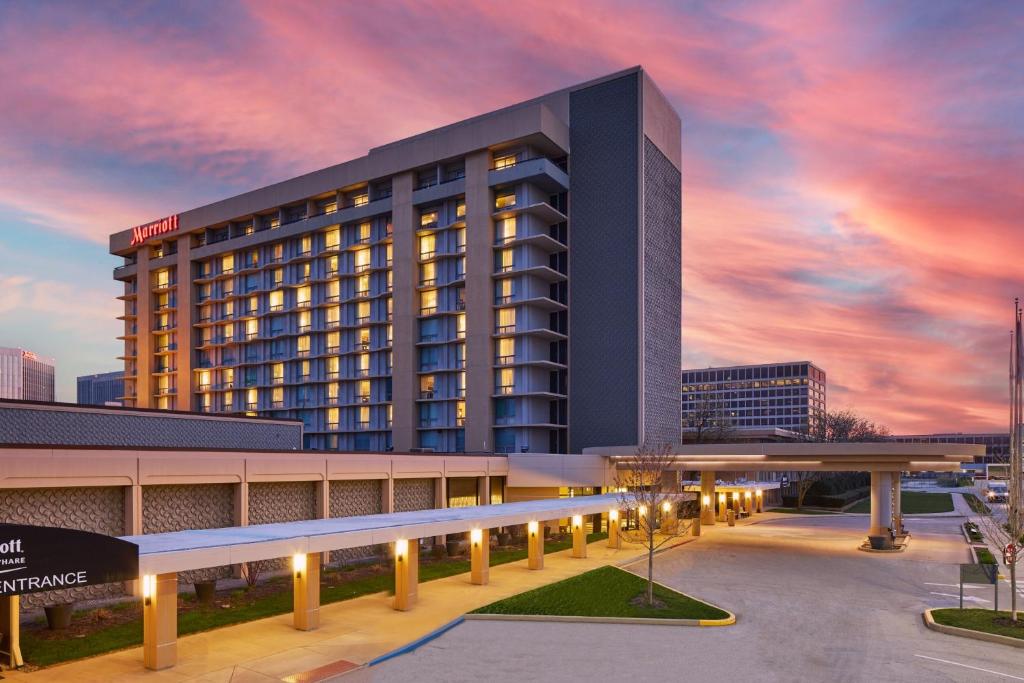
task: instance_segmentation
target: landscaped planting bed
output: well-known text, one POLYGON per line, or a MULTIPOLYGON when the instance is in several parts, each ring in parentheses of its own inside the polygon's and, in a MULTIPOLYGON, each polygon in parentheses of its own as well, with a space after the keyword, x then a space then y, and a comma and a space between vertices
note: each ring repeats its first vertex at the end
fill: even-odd
MULTIPOLYGON (((904 491, 901 495, 901 508, 902 514, 925 514, 949 512, 953 511, 954 507, 951 494, 947 493, 928 493, 909 491, 904 491)), ((848 513, 870 513, 870 499, 864 499, 847 510, 848 513)))
POLYGON ((1010 614, 1006 611, 995 612, 987 609, 962 609, 949 608, 932 610, 932 617, 936 623, 944 625, 1021 639, 1024 639, 1024 615, 1020 615, 1015 625, 1010 620, 1010 614))

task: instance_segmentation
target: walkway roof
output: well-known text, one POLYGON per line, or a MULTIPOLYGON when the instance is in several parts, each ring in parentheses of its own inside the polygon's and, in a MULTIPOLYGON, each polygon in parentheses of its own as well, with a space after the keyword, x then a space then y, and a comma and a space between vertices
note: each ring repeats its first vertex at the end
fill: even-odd
POLYGON ((464 532, 474 528, 493 528, 602 512, 619 505, 617 494, 605 494, 467 507, 437 509, 212 529, 183 531, 121 537, 138 545, 140 554, 140 575, 175 572, 348 548, 464 532))

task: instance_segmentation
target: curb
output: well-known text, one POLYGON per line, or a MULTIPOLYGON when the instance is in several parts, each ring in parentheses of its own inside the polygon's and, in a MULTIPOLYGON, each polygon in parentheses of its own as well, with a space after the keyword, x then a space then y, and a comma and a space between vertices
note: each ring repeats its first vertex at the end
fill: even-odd
POLYGON ((940 624, 934 621, 932 614, 933 610, 928 608, 922 615, 926 627, 931 630, 949 635, 962 637, 1020 648, 1024 648, 1024 639, 1020 639, 1012 637, 989 633, 968 629, 940 624))
POLYGON ((464 615, 436 629, 405 645, 370 660, 366 663, 365 667, 372 667, 388 660, 411 652, 442 635, 448 631, 462 623, 468 615, 464 615))
POLYGON ((730 612, 730 616, 722 619, 682 619, 627 617, 608 617, 556 615, 519 615, 497 614, 465 614, 464 619, 474 621, 513 621, 536 622, 587 623, 612 624, 630 624, 699 627, 711 627, 732 625, 736 623, 736 617, 730 612))

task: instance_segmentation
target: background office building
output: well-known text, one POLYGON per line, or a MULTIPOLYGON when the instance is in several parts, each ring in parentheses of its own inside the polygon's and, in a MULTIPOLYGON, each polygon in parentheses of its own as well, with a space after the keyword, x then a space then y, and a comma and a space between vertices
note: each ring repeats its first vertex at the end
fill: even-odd
POLYGON ((998 463, 1009 463, 1010 443, 1009 432, 997 432, 995 433, 946 433, 911 435, 894 435, 890 437, 890 441, 906 443, 937 443, 960 444, 983 444, 986 448, 986 455, 975 457, 975 463, 979 464, 998 463))
POLYGON ((51 358, 42 357, 26 349, 0 347, 0 399, 10 399, 40 401, 54 401, 55 361, 51 358))
POLYGON ((123 285, 125 401, 132 406, 302 419, 307 446, 317 449, 575 452, 589 446, 679 441, 681 272, 680 120, 642 68, 635 68, 380 147, 357 159, 111 235, 110 250, 125 261, 113 274, 123 285))
POLYGON ((762 430, 772 427, 805 434, 816 425, 826 410, 826 373, 810 361, 683 370, 682 381, 684 432, 694 431, 693 423, 703 414, 731 421, 740 438, 744 430, 762 430))
POLYGON ((124 370, 83 376, 77 377, 77 403, 81 405, 121 405, 124 392, 124 370))

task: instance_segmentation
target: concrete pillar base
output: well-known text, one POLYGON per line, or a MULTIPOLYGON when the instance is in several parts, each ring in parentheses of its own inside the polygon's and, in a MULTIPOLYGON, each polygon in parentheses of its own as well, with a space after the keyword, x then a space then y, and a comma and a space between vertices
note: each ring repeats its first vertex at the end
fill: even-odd
POLYGON ((177 615, 177 601, 178 597, 176 572, 143 577, 143 650, 144 666, 151 670, 161 670, 176 665, 177 615))
POLYGON ((700 520, 702 524, 714 525, 716 520, 715 509, 716 498, 715 485, 715 472, 701 472, 701 489, 699 502, 701 506, 700 520))
POLYGON ((489 580, 489 529, 475 529, 470 532, 471 572, 471 583, 477 585, 486 585, 489 580))
POLYGON ((296 629, 304 631, 316 630, 319 626, 320 590, 320 553, 298 554, 293 559, 293 624, 296 629))

